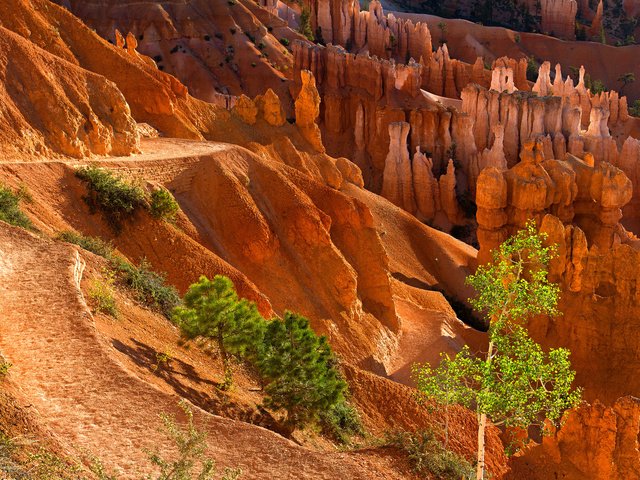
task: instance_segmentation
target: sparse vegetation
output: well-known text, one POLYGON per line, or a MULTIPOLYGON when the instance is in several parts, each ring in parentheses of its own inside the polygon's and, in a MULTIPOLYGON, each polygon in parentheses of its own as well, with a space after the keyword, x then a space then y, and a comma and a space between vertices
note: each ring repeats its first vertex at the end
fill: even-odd
POLYGON ((435 400, 443 405, 456 403, 475 409, 478 419, 477 480, 484 479, 484 433, 488 417, 496 425, 525 428, 534 425, 542 426, 544 419, 557 423, 564 411, 576 405, 581 395, 580 390, 571 390, 575 374, 571 367, 568 349, 551 349, 547 355, 529 336, 522 324, 535 315, 557 315, 559 287, 547 280, 548 264, 555 254, 555 246, 545 246, 546 235, 537 233, 535 222, 529 222, 526 228, 504 242, 493 254, 493 262, 480 267, 466 280, 479 294, 470 300, 476 311, 484 313, 489 325, 489 345, 486 355, 475 355, 466 346, 453 358, 443 353, 439 367, 433 368, 428 364, 414 366, 414 373, 418 389, 426 398, 435 400))
POLYGON ((115 273, 115 279, 123 284, 133 292, 136 300, 148 307, 159 311, 169 318, 173 309, 180 304, 180 297, 175 287, 167 284, 165 276, 153 271, 149 263, 143 259, 137 267, 114 253, 113 245, 97 237, 86 236, 69 231, 59 233, 57 239, 75 244, 89 251, 106 259, 109 263, 110 267, 115 273))
POLYGON ((86 250, 102 257, 108 260, 112 260, 114 257, 114 251, 113 246, 110 242, 106 242, 98 237, 85 236, 72 231, 63 231, 56 236, 60 240, 77 245, 86 250))
POLYGON ((135 295, 136 300, 145 305, 151 308, 159 311, 169 318, 174 308, 180 304, 180 298, 175 287, 166 284, 166 280, 165 276, 153 271, 150 264, 144 259, 136 266, 120 258, 116 258, 114 261, 119 278, 135 295))
POLYGON ((286 38, 282 38, 278 41, 284 46, 287 47, 290 45, 290 41, 286 38))
POLYGON ((76 170, 76 176, 86 183, 88 194, 83 198, 93 212, 98 210, 102 211, 106 219, 117 233, 121 230, 122 222, 138 208, 146 205, 145 192, 141 187, 125 180, 111 172, 94 166, 89 166, 76 170))
POLYGON ((446 449, 431 430, 415 432, 398 431, 388 435, 386 443, 397 448, 406 453, 412 467, 416 473, 421 475, 430 474, 441 480, 465 480, 473 478, 473 467, 466 459, 446 449))
MULTIPOLYGON (((206 433, 198 430, 194 425, 192 409, 182 400, 179 405, 185 413, 187 421, 183 427, 177 424, 174 417, 166 414, 160 415, 163 426, 162 430, 172 440, 178 451, 178 456, 174 459, 165 459, 159 450, 149 453, 150 462, 160 470, 157 480, 212 480, 218 477, 214 461, 206 456, 207 445, 206 440, 206 433)), ((237 480, 243 472, 239 469, 225 468, 219 480, 237 480)))
POLYGON ((6 376, 9 372, 9 371, 12 366, 12 364, 8 361, 1 355, 0 356, 0 380, 6 376))
POLYGON ((162 219, 171 222, 175 221, 175 218, 179 210, 179 205, 171 193, 164 188, 157 188, 151 192, 150 212, 153 217, 157 219, 162 219))
POLYGON ((320 420, 320 424, 324 433, 342 444, 348 444, 352 436, 363 436, 365 433, 358 411, 348 401, 344 400, 334 404, 329 408, 320 412, 319 416, 320 420))
POLYGON ((636 81, 635 75, 633 72, 629 72, 623 74, 619 76, 617 80, 622 83, 622 88, 621 86, 620 90, 621 95, 624 89, 625 89, 627 85, 632 83, 636 81))
POLYGON ((30 230, 33 230, 33 225, 30 219, 21 211, 20 206, 21 200, 30 198, 30 196, 24 196, 22 188, 16 192, 1 184, 0 185, 0 220, 8 223, 12 225, 30 230))
POLYGON ((118 311, 114 295, 115 271, 103 268, 102 273, 102 279, 94 279, 88 293, 94 307, 97 312, 104 313, 113 317, 118 318, 118 311))
MULTIPOLYGON (((238 480, 241 476, 242 470, 238 468, 225 468, 222 473, 218 473, 214 460, 206 456, 206 451, 208 447, 206 440, 207 434, 196 428, 193 417, 193 412, 185 400, 178 402, 186 417, 186 423, 182 425, 178 424, 172 415, 161 414, 160 419, 162 423, 161 432, 167 435, 174 445, 177 452, 176 458, 165 458, 159 449, 152 450, 147 452, 150 463, 156 468, 157 473, 152 476, 146 476, 144 480, 238 480)), ((100 480, 119 480, 117 474, 109 473, 102 463, 98 458, 92 458, 90 469, 100 480)))
POLYGON ((526 75, 528 81, 536 82, 540 66, 535 57, 531 56, 527 58, 527 64, 526 75))

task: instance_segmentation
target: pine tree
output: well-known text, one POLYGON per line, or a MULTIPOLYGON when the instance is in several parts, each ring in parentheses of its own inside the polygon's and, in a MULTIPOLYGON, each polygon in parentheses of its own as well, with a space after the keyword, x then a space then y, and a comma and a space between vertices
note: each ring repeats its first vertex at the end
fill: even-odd
POLYGON ((232 282, 226 277, 218 275, 212 281, 202 275, 198 282, 191 285, 184 297, 183 306, 175 308, 173 317, 185 338, 192 339, 200 337, 215 342, 219 351, 222 361, 224 370, 224 378, 223 389, 229 388, 232 383, 232 372, 230 362, 230 355, 235 355, 248 359, 257 358, 258 348, 262 341, 265 324, 264 320, 260 315, 255 304, 245 299, 239 299, 232 282))
POLYGON ((548 420, 557 423, 565 410, 576 405, 580 398, 580 390, 571 390, 575 374, 571 367, 568 349, 552 349, 546 355, 540 346, 531 339, 522 324, 536 314, 556 315, 559 287, 547 280, 548 263, 554 254, 554 248, 544 245, 546 236, 537 233, 535 223, 531 221, 526 228, 502 244, 494 253, 493 263, 479 267, 475 275, 469 276, 468 281, 479 294, 471 303, 477 311, 485 313, 489 322, 489 346, 486 355, 473 355, 467 346, 453 358, 443 354, 440 365, 435 369, 428 365, 417 365, 414 369, 418 389, 427 397, 445 405, 456 403, 475 409, 478 421, 477 480, 484 479, 485 430, 488 418, 495 424, 526 428, 548 420))
POLYGON ((325 337, 316 335, 311 328, 307 319, 295 313, 285 312, 283 320, 276 319, 268 323, 264 338, 264 344, 258 364, 258 368, 266 383, 265 392, 268 396, 265 401, 265 406, 276 410, 284 409, 287 415, 284 425, 287 434, 291 433, 296 426, 302 426, 317 419, 319 413, 344 400, 344 396, 347 386, 337 369, 337 362, 325 337))

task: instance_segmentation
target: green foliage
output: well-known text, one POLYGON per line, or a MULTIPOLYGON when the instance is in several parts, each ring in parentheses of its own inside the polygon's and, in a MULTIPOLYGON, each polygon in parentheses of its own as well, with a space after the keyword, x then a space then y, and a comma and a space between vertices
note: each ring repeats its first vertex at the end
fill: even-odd
POLYGON ((115 258, 113 263, 118 273, 119 278, 135 295, 136 300, 150 308, 160 311, 169 319, 173 310, 180 304, 180 297, 175 287, 166 284, 166 280, 165 276, 153 271, 150 264, 144 258, 137 267, 126 261, 120 258, 115 258))
POLYGON ((430 474, 441 480, 452 480, 471 479, 473 475, 473 468, 467 460, 444 448, 431 430, 412 433, 403 431, 393 433, 387 437, 387 443, 398 448, 407 454, 411 465, 415 472, 422 475, 430 474))
POLYGON ((287 47, 290 45, 290 41, 286 38, 282 38, 278 41, 284 46, 287 47))
POLYGON ((319 415, 320 423, 324 433, 343 444, 349 444, 351 436, 363 436, 365 432, 358 412, 348 401, 344 400, 336 403, 327 409, 321 411, 319 415))
POLYGON ((150 212, 153 217, 157 219, 162 219, 173 222, 179 210, 179 205, 171 193, 167 190, 163 188, 158 188, 151 193, 150 212))
MULTIPOLYGON (((241 469, 225 468, 221 475, 217 473, 215 461, 206 456, 207 445, 206 438, 206 432, 199 431, 194 424, 193 411, 183 399, 179 404, 186 417, 185 425, 179 425, 173 416, 165 414, 160 415, 162 426, 160 432, 166 434, 177 450, 177 457, 170 459, 165 458, 159 450, 147 451, 149 460, 159 473, 146 476, 144 480, 238 480, 242 473, 241 469)), ((102 463, 98 458, 92 458, 90 468, 99 480, 118 480, 118 476, 108 472, 102 463)))
MULTIPOLYGON (((152 464, 158 468, 160 472, 155 480, 190 480, 194 479, 203 480, 212 480, 217 477, 215 463, 212 459, 205 457, 207 447, 206 438, 206 433, 198 430, 194 424, 192 411, 183 400, 180 405, 186 415, 187 421, 185 426, 178 425, 173 417, 165 414, 160 414, 163 425, 163 430, 173 442, 178 449, 178 457, 171 460, 163 458, 159 451, 149 452, 149 458, 152 464), (200 472, 195 473, 196 467, 200 472)), ((220 480, 237 480, 242 473, 240 469, 232 469, 226 468, 220 480)))
POLYGON ((315 40, 311 24, 311 13, 309 8, 305 6, 302 10, 299 21, 299 32, 309 40, 313 42, 315 40))
POLYGON ((357 414, 345 403, 346 384, 337 369, 337 362, 325 337, 316 335, 311 328, 307 319, 291 312, 286 312, 283 320, 277 319, 266 321, 259 313, 255 303, 239 298, 232 283, 228 278, 219 275, 210 280, 204 276, 190 287, 183 300, 183 306, 174 309, 173 318, 186 339, 204 339, 215 344, 221 356, 225 377, 222 389, 230 388, 232 381, 231 356, 251 364, 260 376, 266 396, 264 404, 268 408, 287 412, 282 428, 288 433, 311 422, 318 421, 321 411, 325 413, 324 420, 328 430, 346 435, 357 428, 357 414))
POLYGON ((258 366, 259 372, 268 383, 265 388, 266 397, 265 404, 268 408, 285 410, 288 415, 284 425, 293 426, 301 426, 318 419, 319 413, 342 401, 347 386, 336 368, 336 360, 325 337, 316 335, 311 328, 307 319, 300 315, 286 311, 283 320, 277 319, 268 322, 258 366))
POLYGON ((0 355, 0 379, 4 378, 9 372, 9 371, 12 366, 10 362, 6 360, 0 355))
POLYGON ((82 471, 79 465, 70 462, 42 448, 35 453, 28 455, 29 473, 28 479, 33 480, 63 480, 71 478, 79 478, 78 475, 82 471))
POLYGON ((636 78, 635 79, 635 75, 633 72, 629 72, 623 74, 619 76, 617 80, 622 83, 622 86, 620 90, 621 91, 629 84, 635 82, 636 78))
POLYGON ((494 424, 525 428, 534 425, 542 426, 541 422, 546 418, 557 424, 563 412, 576 405, 580 398, 580 390, 570 390, 576 373, 571 368, 568 349, 552 349, 547 355, 528 335, 525 328, 511 324, 508 332, 494 332, 491 336, 494 346, 490 364, 484 358, 473 355, 466 346, 453 359, 444 353, 439 367, 433 369, 428 365, 416 366, 415 373, 418 390, 444 405, 459 404, 469 407, 475 406, 476 410, 489 416, 494 424))
POLYGON ((142 260, 138 268, 114 253, 113 245, 97 237, 86 236, 70 231, 65 231, 58 234, 57 239, 75 244, 87 250, 108 260, 111 268, 116 272, 114 279, 123 284, 133 292, 137 301, 150 308, 161 312, 169 319, 173 309, 180 304, 180 297, 175 287, 167 284, 165 276, 153 271, 150 265, 146 260, 142 260))
POLYGON ((72 231, 63 231, 56 236, 59 240, 77 245, 84 249, 108 260, 112 260, 114 257, 114 251, 113 246, 110 242, 106 242, 98 237, 85 236, 72 231))
POLYGON ((637 117, 640 117, 640 100, 635 100, 633 104, 629 107, 629 111, 630 115, 637 117))
POLYGON ((530 56, 527 60, 527 65, 526 74, 527 80, 534 82, 537 80, 538 75, 540 66, 534 56, 530 56))
MULTIPOLYGON (((489 347, 486 355, 475 355, 466 346, 453 358, 443 353, 439 367, 433 369, 429 364, 413 366, 418 389, 424 396, 444 405, 457 403, 476 410, 479 422, 479 438, 484 438, 484 424, 487 415, 494 424, 527 428, 532 425, 541 425, 546 418, 557 424, 564 411, 576 405, 580 401, 581 391, 571 389, 575 374, 571 367, 568 349, 551 349, 546 355, 540 346, 531 339, 522 324, 535 315, 557 315, 559 287, 547 280, 548 263, 555 254, 555 246, 545 246, 546 235, 537 233, 535 222, 531 221, 527 226, 502 244, 493 254, 493 262, 479 267, 474 275, 468 276, 467 281, 477 291, 477 296, 469 301, 477 311, 484 313, 489 323, 489 347)), ((478 459, 479 471, 484 469, 484 440, 478 444, 478 459)))
POLYGON ((89 166, 76 170, 76 176, 87 184, 88 194, 83 198, 92 211, 101 210, 108 222, 116 232, 120 231, 124 220, 134 213, 135 209, 146 205, 145 191, 139 186, 132 184, 111 172, 94 166, 89 166))
POLYGON ((17 193, 0 183, 0 221, 3 221, 15 226, 31 230, 34 228, 31 221, 20 209, 20 201, 24 198, 20 193, 20 189, 17 193))
POLYGON ((559 286, 547 280, 547 267, 556 250, 556 246, 545 246, 545 235, 537 233, 535 222, 529 222, 525 228, 505 241, 498 249, 493 251, 493 262, 479 267, 474 275, 468 276, 467 281, 479 294, 469 301, 477 311, 485 313, 492 322, 507 320, 525 320, 531 316, 541 314, 554 315, 558 313, 556 308, 559 292, 559 286))
POLYGON ((88 293, 96 311, 109 315, 115 318, 118 318, 118 311, 114 295, 113 286, 115 282, 115 272, 104 268, 102 272, 103 279, 94 279, 88 293))
POLYGON ((229 355, 235 355, 246 358, 256 358, 260 341, 266 324, 259 313, 255 304, 244 299, 239 299, 231 280, 218 274, 212 281, 202 275, 198 282, 190 286, 183 300, 184 306, 175 308, 173 316, 174 320, 180 328, 183 335, 188 339, 202 338, 216 343, 221 356, 225 375, 223 389, 230 387, 232 383, 232 373, 229 355))

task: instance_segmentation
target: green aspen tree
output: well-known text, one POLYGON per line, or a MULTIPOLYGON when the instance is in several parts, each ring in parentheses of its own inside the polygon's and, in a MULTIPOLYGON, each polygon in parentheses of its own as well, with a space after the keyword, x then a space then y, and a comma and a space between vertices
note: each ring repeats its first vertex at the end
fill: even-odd
POLYGON ((571 388, 576 373, 571 369, 568 349, 553 349, 546 353, 529 336, 522 324, 535 315, 557 315, 559 287, 547 280, 549 260, 555 255, 555 246, 545 246, 545 235, 537 233, 535 222, 529 222, 525 228, 503 243, 493 254, 493 262, 479 267, 466 281, 477 291, 477 296, 470 301, 474 308, 485 315, 490 324, 488 332, 489 344, 486 354, 474 355, 466 346, 453 358, 443 354, 439 367, 433 368, 427 364, 414 366, 414 373, 420 393, 445 405, 456 403, 476 410, 478 424, 478 437, 476 479, 483 480, 485 472, 485 431, 488 418, 496 425, 526 428, 532 425, 542 425, 545 419, 557 423, 565 410, 574 407, 580 400, 581 392, 571 388))

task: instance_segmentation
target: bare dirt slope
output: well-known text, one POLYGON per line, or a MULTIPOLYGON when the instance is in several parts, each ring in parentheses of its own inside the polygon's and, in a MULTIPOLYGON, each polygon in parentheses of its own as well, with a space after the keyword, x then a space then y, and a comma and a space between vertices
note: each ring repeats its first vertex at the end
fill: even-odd
MULTIPOLYGON (((128 479, 147 471, 142 449, 158 447, 167 450, 166 438, 154 429, 160 413, 179 413, 177 396, 169 395, 137 379, 113 358, 113 352, 97 333, 93 318, 78 287, 84 261, 75 248, 45 240, 4 224, 0 228, 0 302, 2 306, 3 326, 0 348, 14 365, 12 375, 47 426, 73 448, 85 448, 102 459, 108 466, 121 468, 128 479)), ((197 411, 197 420, 209 434, 211 453, 222 465, 242 466, 245 478, 283 478, 336 479, 401 478, 388 471, 382 472, 365 455, 349 454, 323 455, 306 450, 264 429, 197 411)))

